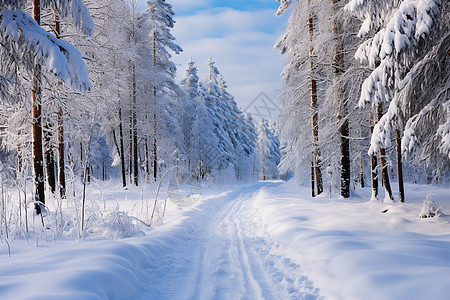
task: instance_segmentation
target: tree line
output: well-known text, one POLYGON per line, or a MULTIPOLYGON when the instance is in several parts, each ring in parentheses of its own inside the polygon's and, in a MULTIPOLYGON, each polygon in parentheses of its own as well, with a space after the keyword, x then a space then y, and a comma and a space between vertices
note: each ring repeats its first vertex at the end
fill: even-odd
POLYGON ((379 177, 385 190, 385 200, 394 200, 390 178, 394 177, 399 184, 399 201, 405 201, 403 179, 415 182, 448 183, 450 167, 449 136, 450 123, 449 106, 449 52, 450 47, 449 26, 449 1, 385 0, 368 0, 292 1, 278 0, 280 4, 278 15, 290 10, 290 17, 286 31, 278 40, 276 46, 286 58, 287 64, 283 72, 283 89, 280 100, 282 106, 281 129, 283 156, 280 166, 281 173, 295 172, 298 179, 302 182, 310 181, 312 196, 320 194, 328 187, 338 191, 342 197, 350 197, 352 187, 357 185, 364 187, 369 181, 372 188, 372 199, 378 199, 379 177))

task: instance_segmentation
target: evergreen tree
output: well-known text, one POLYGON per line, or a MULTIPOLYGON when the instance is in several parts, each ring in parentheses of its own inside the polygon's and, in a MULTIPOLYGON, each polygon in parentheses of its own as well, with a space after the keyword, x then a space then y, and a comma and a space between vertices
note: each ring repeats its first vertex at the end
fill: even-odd
POLYGON ((179 124, 174 124, 178 121, 172 117, 174 101, 181 93, 178 86, 174 80, 176 69, 175 64, 170 61, 171 56, 168 51, 169 49, 178 55, 183 49, 173 41, 176 40, 169 31, 173 27, 175 22, 173 18, 174 13, 170 4, 163 0, 151 0, 146 2, 147 10, 146 8, 149 31, 149 37, 151 44, 151 50, 150 54, 151 68, 147 70, 149 78, 151 78, 151 86, 152 92, 151 99, 151 104, 153 111, 151 119, 153 123, 152 138, 152 154, 153 176, 154 180, 157 180, 158 166, 158 153, 163 154, 163 150, 168 155, 174 154, 168 151, 169 145, 159 150, 164 143, 158 143, 158 136, 166 136, 161 133, 170 131, 175 139, 170 144, 176 143, 175 133, 180 134, 179 124), (163 124, 164 128, 158 128, 159 124, 163 124))
MULTIPOLYGON (((358 49, 356 56, 359 60, 368 64, 373 70, 362 86, 360 107, 368 103, 377 107, 379 118, 373 133, 369 155, 380 150, 382 165, 384 167, 384 149, 390 146, 391 140, 396 139, 398 148, 397 155, 397 161, 399 165, 400 201, 404 202, 403 187, 401 177, 402 172, 400 144, 400 131, 404 126, 405 121, 403 117, 406 105, 399 102, 399 94, 410 79, 411 70, 419 59, 423 57, 431 46, 429 42, 431 36, 440 25, 441 1, 428 1, 424 2, 415 0, 393 1, 379 0, 381 1, 350 1, 345 8, 363 20, 359 35, 367 38, 358 49), (385 114, 381 107, 386 102, 389 106, 385 114)), ((383 179, 387 179, 387 172, 383 171, 383 179)), ((390 188, 385 180, 385 188, 390 188)), ((392 199, 391 192, 387 190, 388 194, 392 199)))
POLYGON ((278 165, 280 162, 280 143, 275 133, 274 126, 269 124, 269 122, 265 119, 261 119, 258 125, 258 141, 260 161, 261 166, 260 169, 260 179, 265 180, 279 179, 278 165))

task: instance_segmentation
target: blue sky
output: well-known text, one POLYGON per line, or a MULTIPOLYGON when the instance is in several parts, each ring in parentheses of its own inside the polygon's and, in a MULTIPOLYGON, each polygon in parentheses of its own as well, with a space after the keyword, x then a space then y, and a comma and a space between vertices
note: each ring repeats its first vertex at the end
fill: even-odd
POLYGON ((231 8, 239 10, 249 11, 263 9, 271 9, 276 10, 278 6, 277 0, 251 0, 247 1, 243 0, 199 0, 190 2, 186 0, 176 0, 168 2, 177 7, 178 7, 177 12, 178 15, 191 14, 196 11, 201 10, 220 7, 225 8, 231 8))
POLYGON ((282 58, 278 51, 273 49, 274 44, 283 31, 287 20, 287 16, 281 17, 274 16, 279 3, 274 0, 193 0, 167 0, 174 8, 176 25, 172 32, 177 42, 185 51, 180 55, 174 55, 172 59, 178 66, 177 80, 181 81, 187 62, 191 56, 198 66, 200 79, 206 75, 208 58, 212 57, 228 84, 230 92, 234 95, 239 106, 243 109, 250 103, 262 92, 268 95, 271 99, 275 100, 280 84, 280 74, 283 67, 282 58))

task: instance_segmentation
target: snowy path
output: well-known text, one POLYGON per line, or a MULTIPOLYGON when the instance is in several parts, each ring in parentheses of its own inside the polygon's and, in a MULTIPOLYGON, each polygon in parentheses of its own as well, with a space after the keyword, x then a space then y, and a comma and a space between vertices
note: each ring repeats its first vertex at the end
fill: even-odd
MULTIPOLYGON (((255 185, 241 190, 214 201, 207 219, 200 220, 192 233, 193 238, 187 243, 177 249, 178 254, 167 253, 171 258, 181 254, 173 264, 174 268, 158 286, 159 291, 164 290, 158 297, 169 299, 316 299, 317 295, 310 282, 300 273, 301 267, 293 263, 289 259, 271 254, 271 249, 276 247, 262 226, 255 211, 252 207, 252 201, 260 189, 275 184, 271 183, 260 184, 255 190, 255 185)), ((149 292, 147 296, 154 294, 154 290, 149 292)))

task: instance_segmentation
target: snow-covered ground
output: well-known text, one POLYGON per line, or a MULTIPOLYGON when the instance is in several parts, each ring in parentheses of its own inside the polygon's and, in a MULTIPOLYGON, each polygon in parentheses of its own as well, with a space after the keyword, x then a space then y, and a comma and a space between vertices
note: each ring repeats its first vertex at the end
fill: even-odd
MULTIPOLYGON (((104 228, 92 228, 92 234, 83 239, 44 238, 38 241, 15 240, 11 245, 11 258, 4 240, 0 245, 0 299, 433 299, 448 299, 450 292, 450 200, 449 189, 407 185, 407 203, 384 204, 379 202, 369 202, 370 189, 358 190, 351 199, 310 198, 308 189, 300 188, 291 182, 260 182, 226 187, 204 188, 201 199, 193 206, 181 208, 169 201, 164 223, 154 228, 139 227, 132 238, 110 240, 114 221, 104 228), (430 194, 443 211, 439 218, 418 219, 423 200, 430 194)), ((109 182, 88 196, 113 211, 123 211, 141 218, 147 207, 146 202, 154 197, 151 191, 138 190, 122 191, 119 184, 109 182)))

